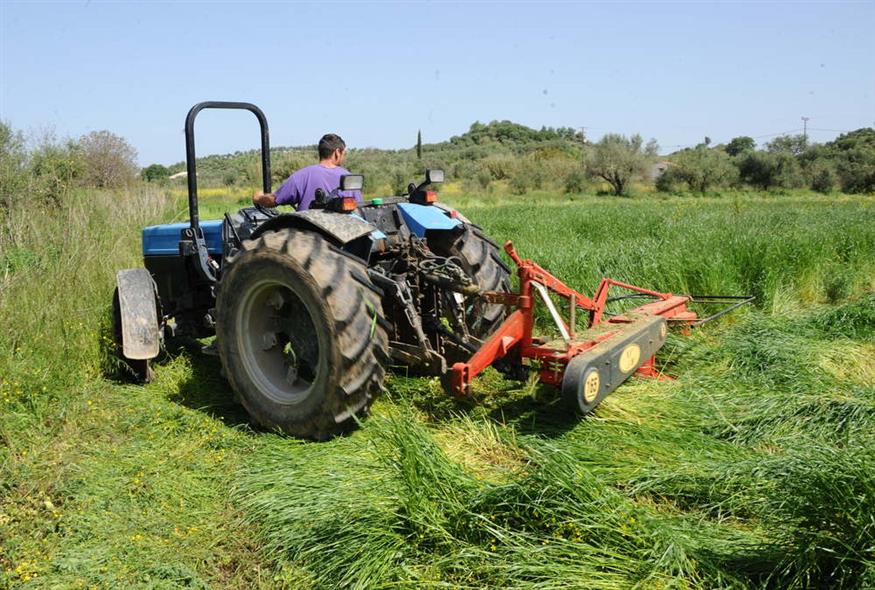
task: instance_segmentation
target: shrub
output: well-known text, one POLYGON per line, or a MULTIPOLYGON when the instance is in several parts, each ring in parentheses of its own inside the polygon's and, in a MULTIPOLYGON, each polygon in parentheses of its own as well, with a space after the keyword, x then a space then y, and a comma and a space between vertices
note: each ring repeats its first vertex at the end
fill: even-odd
POLYGON ((481 163, 490 173, 492 180, 504 180, 509 179, 516 175, 520 166, 519 160, 511 155, 505 154, 496 154, 484 158, 481 163))
MULTIPOLYGON (((315 162, 312 156, 307 158, 305 154, 298 152, 285 151, 274 156, 271 163, 271 173, 273 184, 278 185, 283 182, 297 170, 315 162)), ((261 163, 258 155, 253 155, 254 167, 251 162, 248 168, 247 179, 250 183, 257 183, 261 176, 261 163)))
POLYGON ((141 177, 148 182, 160 182, 166 180, 169 176, 169 170, 165 166, 156 163, 144 168, 141 173, 141 177))
POLYGON ((412 177, 404 167, 396 167, 391 170, 390 177, 392 193, 401 195, 407 194, 407 188, 409 183, 413 181, 412 177))
POLYGON ((805 171, 808 178, 810 187, 814 190, 821 193, 828 193, 834 191, 838 183, 838 179, 833 166, 830 162, 820 159, 812 162, 805 171))
POLYGON ((484 190, 489 190, 492 177, 489 171, 481 166, 478 166, 476 176, 476 180, 479 187, 484 190))
POLYGON ((82 148, 70 139, 64 142, 58 142, 52 136, 47 136, 42 142, 30 155, 30 170, 31 174, 29 192, 43 203, 52 206, 60 206, 71 189, 87 175, 88 167, 82 148))
POLYGON ((566 176, 563 189, 565 193, 581 193, 585 191, 587 187, 587 177, 585 171, 581 167, 573 170, 566 176))
POLYGON ((515 194, 520 195, 525 193, 532 188, 533 188, 530 176, 525 170, 521 169, 511 178, 509 185, 511 192, 515 194))
POLYGON ((13 131, 10 126, 0 120, 0 210, 9 208, 18 195, 23 191, 27 183, 26 168, 26 154, 23 139, 20 133, 13 131))

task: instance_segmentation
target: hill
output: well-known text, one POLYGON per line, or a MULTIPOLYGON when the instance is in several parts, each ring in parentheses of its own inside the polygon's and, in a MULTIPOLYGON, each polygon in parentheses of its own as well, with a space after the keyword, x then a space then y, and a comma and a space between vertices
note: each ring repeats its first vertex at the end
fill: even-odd
MULTIPOLYGON (((368 192, 380 193, 401 192, 408 182, 419 177, 425 168, 443 168, 451 178, 468 180, 482 188, 493 180, 511 179, 523 169, 525 160, 555 160, 562 174, 579 166, 585 139, 582 133, 567 127, 558 128, 544 127, 538 130, 510 121, 493 121, 487 124, 474 122, 466 133, 441 142, 422 144, 422 157, 418 159, 416 146, 394 150, 371 148, 349 148, 346 167, 355 172, 365 174, 368 192)), ((201 186, 260 185, 260 150, 250 150, 201 157, 196 161, 201 186)), ((299 167, 315 162, 316 145, 301 146, 279 146, 271 148, 272 180, 275 187, 299 167)), ((185 170, 185 162, 179 162, 168 167, 170 175, 185 170)))

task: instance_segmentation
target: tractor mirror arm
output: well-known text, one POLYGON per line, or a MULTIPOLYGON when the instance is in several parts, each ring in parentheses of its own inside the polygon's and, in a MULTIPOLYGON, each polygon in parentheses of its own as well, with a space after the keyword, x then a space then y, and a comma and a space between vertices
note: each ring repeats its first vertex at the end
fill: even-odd
POLYGON ((411 182, 408 186, 408 192, 410 196, 420 191, 431 184, 444 183, 444 172, 440 169, 426 169, 425 174, 425 181, 418 185, 418 186, 411 182))

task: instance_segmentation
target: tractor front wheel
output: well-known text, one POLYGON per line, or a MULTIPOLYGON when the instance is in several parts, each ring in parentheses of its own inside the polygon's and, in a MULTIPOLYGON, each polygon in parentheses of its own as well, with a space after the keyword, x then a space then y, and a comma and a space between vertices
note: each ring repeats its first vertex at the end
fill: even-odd
POLYGON ((217 343, 225 374, 249 414, 263 426, 301 437, 326 440, 354 425, 354 416, 365 413, 381 388, 389 348, 378 290, 373 286, 362 263, 332 247, 323 237, 312 233, 285 229, 266 233, 256 240, 246 241, 241 253, 226 261, 217 299, 217 343))
POLYGON ((150 383, 154 378, 154 371, 151 364, 151 359, 129 359, 124 354, 124 346, 120 298, 118 287, 113 292, 112 311, 112 323, 114 351, 119 363, 117 366, 119 379, 132 380, 137 383, 150 383))

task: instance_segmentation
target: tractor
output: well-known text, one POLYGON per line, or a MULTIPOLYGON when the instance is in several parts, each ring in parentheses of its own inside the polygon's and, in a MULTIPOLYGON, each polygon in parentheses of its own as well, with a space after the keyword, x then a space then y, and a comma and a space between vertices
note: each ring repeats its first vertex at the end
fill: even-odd
POLYGON ((520 258, 509 241, 504 248, 519 272, 518 290, 511 292, 510 268, 502 260, 499 247, 462 214, 438 201, 435 186, 444 180, 442 170, 426 170, 422 182, 409 184, 406 195, 377 198, 361 204, 347 194, 363 187, 362 175, 343 175, 338 190, 318 193, 310 210, 287 212, 248 206, 213 221, 199 219, 194 122, 203 109, 244 109, 254 114, 260 126, 263 191, 271 192, 269 131, 265 114, 251 103, 212 101, 193 105, 185 120, 189 221, 147 227, 142 231, 144 267, 119 271, 113 302, 113 324, 118 354, 130 373, 143 382, 152 379, 153 362, 169 338, 206 338, 214 335, 223 374, 250 416, 262 426, 299 437, 325 440, 350 429, 379 394, 387 367, 403 367, 407 374, 437 376, 450 394, 466 395, 475 376, 491 364, 516 379, 538 370, 540 381, 559 387, 572 409, 585 414, 632 374, 659 376, 653 361, 656 350, 665 342, 668 323, 678 323, 688 330, 747 302, 752 298, 696 298, 707 303, 729 302, 729 306, 705 319, 686 308, 694 297, 652 291, 604 278, 592 300, 567 286, 536 263, 520 258), (534 335, 536 300, 541 300, 561 337, 553 340, 534 335), (614 314, 607 312, 609 302, 645 297, 643 305, 614 314), (631 293, 610 298, 607 291, 614 285, 631 293), (555 306, 556 297, 569 300, 564 316, 555 306), (586 327, 577 330, 578 314, 586 327))
POLYGON ((402 365, 412 374, 444 376, 453 362, 465 361, 505 316, 505 307, 480 299, 480 292, 509 290, 509 269, 501 260, 497 246, 460 213, 436 201, 435 185, 443 181, 442 170, 427 170, 421 183, 409 185, 407 195, 381 198, 362 204, 342 195, 362 187, 361 175, 345 175, 337 192, 319 194, 309 210, 284 213, 260 207, 245 207, 216 221, 199 219, 194 122, 203 109, 244 109, 254 114, 260 125, 263 190, 271 193, 269 130, 265 114, 252 103, 206 102, 193 106, 185 120, 189 221, 148 227, 143 230, 144 268, 119 271, 113 305, 116 340, 122 360, 140 381, 152 379, 152 362, 168 338, 215 336, 223 372, 247 412, 261 425, 301 437, 325 439, 347 430, 379 394, 387 366, 402 365))

